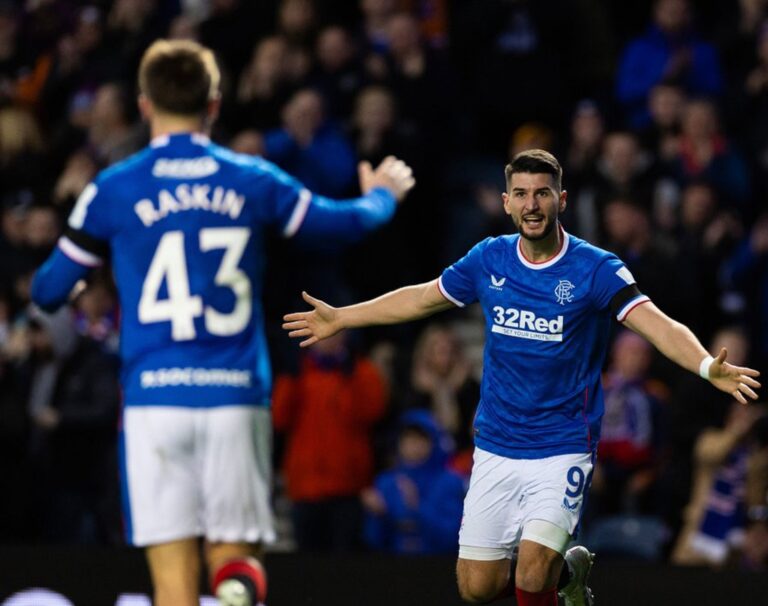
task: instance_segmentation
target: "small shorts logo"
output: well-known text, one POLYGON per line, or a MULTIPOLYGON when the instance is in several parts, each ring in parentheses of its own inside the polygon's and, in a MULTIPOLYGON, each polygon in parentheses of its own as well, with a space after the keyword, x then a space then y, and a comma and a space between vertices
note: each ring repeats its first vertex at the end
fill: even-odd
POLYGON ((491 285, 489 285, 489 288, 501 291, 504 284, 505 284, 506 278, 504 277, 498 278, 492 274, 491 277, 491 285))
POLYGON ((565 510, 571 512, 577 511, 576 510, 578 506, 578 501, 573 503, 569 501, 565 496, 563 500, 561 507, 565 510))
POLYGON ((570 281, 566 280, 560 280, 554 291, 558 303, 564 306, 566 302, 573 302, 573 296, 571 292, 575 287, 570 281))

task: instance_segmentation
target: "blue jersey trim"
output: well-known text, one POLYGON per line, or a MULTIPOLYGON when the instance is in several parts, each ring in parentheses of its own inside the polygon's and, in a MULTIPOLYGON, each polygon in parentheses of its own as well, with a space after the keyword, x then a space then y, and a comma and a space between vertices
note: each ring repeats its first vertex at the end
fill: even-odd
POLYGON ((125 537, 128 544, 133 545, 133 526, 130 501, 130 495, 128 478, 127 459, 125 431, 122 427, 119 432, 118 447, 118 455, 120 471, 121 499, 125 537))

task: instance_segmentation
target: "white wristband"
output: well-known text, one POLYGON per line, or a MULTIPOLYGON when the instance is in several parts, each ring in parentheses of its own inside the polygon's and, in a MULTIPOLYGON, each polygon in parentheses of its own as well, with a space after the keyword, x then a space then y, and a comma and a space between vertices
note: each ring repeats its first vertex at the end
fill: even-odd
POLYGON ((699 374, 702 378, 706 380, 710 380, 710 376, 709 372, 710 366, 714 360, 713 356, 709 355, 703 359, 700 364, 699 369, 699 374))

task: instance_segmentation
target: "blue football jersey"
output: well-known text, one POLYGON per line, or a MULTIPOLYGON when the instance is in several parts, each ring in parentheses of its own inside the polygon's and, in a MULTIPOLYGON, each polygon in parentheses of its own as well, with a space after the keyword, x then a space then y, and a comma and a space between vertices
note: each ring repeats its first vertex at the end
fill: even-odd
POLYGON ((603 406, 601 371, 606 352, 611 315, 622 321, 632 308, 649 299, 640 293, 630 272, 617 257, 563 231, 563 244, 558 254, 545 262, 534 263, 524 257, 518 235, 486 239, 477 245, 463 258, 443 272, 438 283, 443 294, 459 307, 480 301, 486 322, 483 376, 480 401, 475 418, 475 443, 486 451, 513 458, 541 458, 554 455, 589 452, 595 449, 599 435, 603 406))
POLYGON ((38 274, 33 285, 33 297, 52 306, 69 288, 78 268, 98 265, 109 255, 121 306, 122 381, 126 405, 212 406, 230 404, 268 404, 270 395, 270 371, 261 306, 264 230, 271 225, 288 237, 299 233, 349 241, 392 217, 396 203, 390 192, 379 188, 361 198, 337 203, 312 194, 297 181, 261 158, 236 154, 211 143, 204 135, 186 133, 156 138, 148 148, 102 172, 83 192, 70 215, 68 228, 48 264, 38 274))

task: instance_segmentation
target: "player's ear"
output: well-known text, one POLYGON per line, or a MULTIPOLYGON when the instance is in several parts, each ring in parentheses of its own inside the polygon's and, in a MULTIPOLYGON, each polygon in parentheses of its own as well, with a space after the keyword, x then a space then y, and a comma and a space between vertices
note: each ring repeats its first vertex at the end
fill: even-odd
POLYGON ((221 106, 221 94, 217 93, 213 98, 209 100, 206 110, 206 115, 205 119, 208 126, 212 125, 216 120, 218 118, 221 106))
POLYGON ((567 206, 567 190, 562 190, 560 194, 559 207, 559 212, 562 213, 565 209, 567 206))
POLYGON ((503 207, 504 209, 506 214, 511 215, 510 200, 508 193, 504 192, 501 195, 503 203, 503 207))
POLYGON ((140 93, 137 100, 137 103, 139 110, 141 116, 144 121, 149 122, 153 114, 153 107, 151 102, 147 96, 142 93, 140 93))

